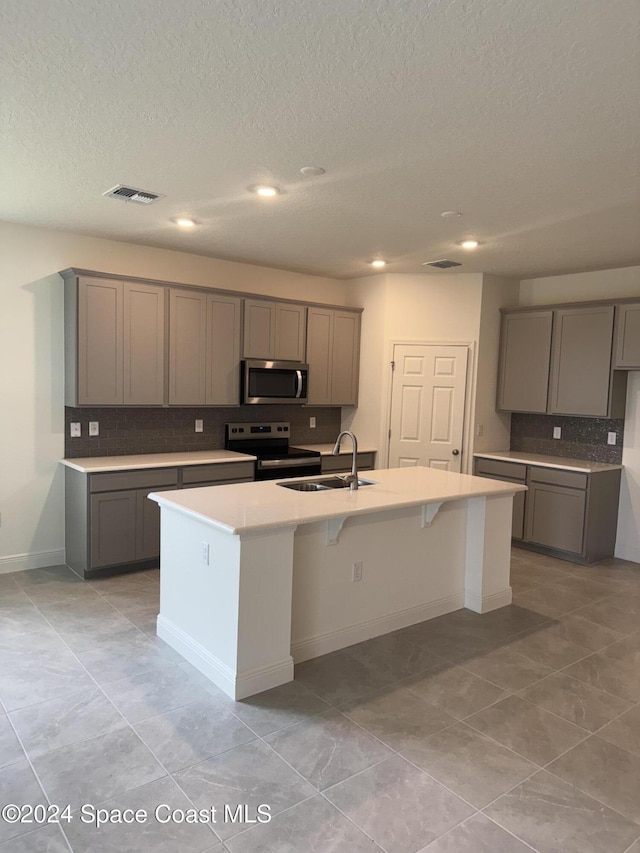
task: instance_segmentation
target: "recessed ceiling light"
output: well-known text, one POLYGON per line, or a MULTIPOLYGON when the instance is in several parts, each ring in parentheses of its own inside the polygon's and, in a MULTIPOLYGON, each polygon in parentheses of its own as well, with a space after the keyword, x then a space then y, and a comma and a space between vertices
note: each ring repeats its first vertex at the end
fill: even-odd
POLYGON ((470 250, 476 248, 480 245, 478 240, 469 239, 468 240, 460 241, 459 244, 462 248, 470 250))
POLYGON ((172 220, 179 226, 185 228, 190 228, 196 226, 196 221, 192 219, 188 218, 179 217, 172 220))
POLYGON ((463 213, 456 211, 449 210, 451 211, 445 211, 440 214, 441 218, 445 219, 449 219, 460 218, 463 213))
POLYGON ((386 261, 382 259, 376 259, 371 262, 372 267, 381 268, 385 266, 386 265, 386 261))
POLYGON ((253 191, 258 195, 262 197, 273 197, 279 194, 280 190, 274 186, 261 185, 253 188, 253 191))
POLYGON ((306 176, 319 176, 325 174, 326 170, 324 168, 317 166, 305 166, 300 169, 301 173, 306 176))

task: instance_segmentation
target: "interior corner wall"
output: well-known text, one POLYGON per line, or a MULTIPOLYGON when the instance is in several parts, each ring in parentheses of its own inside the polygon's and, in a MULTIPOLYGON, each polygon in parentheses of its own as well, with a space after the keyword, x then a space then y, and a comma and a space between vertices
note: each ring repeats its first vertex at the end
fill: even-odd
MULTIPOLYGON (((467 396, 467 425, 475 396, 476 368, 475 360, 479 333, 483 278, 481 274, 384 274, 347 282, 346 304, 364 307, 361 358, 360 388, 361 396, 368 390, 368 402, 349 414, 348 422, 362 443, 371 443, 379 448, 378 463, 387 465, 389 403, 390 399, 392 346, 394 342, 417 343, 467 343, 472 346, 470 380, 467 396)), ((470 471, 472 446, 471 438, 467 436, 463 467, 470 471)))
POLYGON ((518 304, 519 284, 517 280, 488 275, 483 275, 481 308, 475 405, 473 420, 474 429, 473 448, 474 452, 501 450, 508 450, 510 445, 510 429, 511 415, 497 412, 496 406, 501 316, 500 308, 518 304), (478 424, 482 429, 482 435, 476 435, 478 424))
POLYGON ((127 276, 145 277, 302 300, 344 305, 346 282, 178 252, 135 245, 42 228, 0 222, 0 374, 2 473, 0 480, 0 572, 59 564, 64 561, 63 502, 63 476, 59 461, 64 455, 63 339, 63 286, 57 272, 72 266, 127 276))
MULTIPOLYGON (((629 371, 622 462, 623 466, 615 556, 640 563, 640 371, 629 371)), ((520 282, 519 305, 555 304, 565 302, 632 297, 640 298, 640 266, 524 280, 520 282)))

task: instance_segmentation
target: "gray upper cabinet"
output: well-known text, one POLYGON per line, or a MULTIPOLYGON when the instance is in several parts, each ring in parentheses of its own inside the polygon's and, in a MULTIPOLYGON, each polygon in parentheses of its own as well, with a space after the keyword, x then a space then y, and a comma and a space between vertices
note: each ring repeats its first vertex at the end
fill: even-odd
POLYGON ((360 330, 360 311, 353 309, 327 308, 170 283, 144 280, 124 280, 110 274, 71 268, 60 273, 64 279, 65 321, 65 406, 236 406, 240 404, 240 359, 250 358, 304 363, 307 359, 307 312, 313 311, 310 352, 314 365, 311 375, 311 400, 318 405, 353 405, 357 404, 360 330))
POLYGON ((305 358, 306 338, 306 306, 292 303, 284 303, 252 299, 244 299, 244 335, 243 358, 286 360, 303 362, 305 358))
POLYGON ((240 352, 242 299, 230 296, 210 293, 207 297, 207 348, 206 371, 206 405, 238 405, 240 390, 240 352))
POLYGON ((170 290, 169 315, 169 405, 204 405, 206 390, 207 331, 207 293, 176 288, 170 290))
POLYGON ((502 321, 501 345, 497 408, 504 411, 519 412, 546 413, 547 403, 553 318, 553 310, 523 313, 503 314, 502 321))
POLYGON ((360 313, 313 306, 308 309, 307 340, 307 359, 309 366, 309 378, 308 403, 314 405, 357 405, 358 394, 360 323, 360 313))
POLYGON ((613 305, 594 306, 557 309, 556 314, 548 411, 552 414, 610 417, 611 377, 611 363, 614 311, 613 305))
POLYGON ((163 287, 104 278, 70 275, 65 275, 65 403, 70 406, 162 405, 164 395, 164 362, 165 296, 163 287))
POLYGON ((124 376, 123 405, 152 406, 162 405, 164 401, 165 365, 165 312, 166 294, 164 288, 140 283, 123 282, 123 312, 124 316, 123 347, 123 358, 124 376))
POLYGON ((616 305, 615 328, 615 345, 614 366, 618 369, 640 369, 640 303, 631 303, 616 305))
POLYGON ((241 299, 223 294, 174 288, 170 292, 169 327, 169 405, 239 405, 239 379, 241 299))

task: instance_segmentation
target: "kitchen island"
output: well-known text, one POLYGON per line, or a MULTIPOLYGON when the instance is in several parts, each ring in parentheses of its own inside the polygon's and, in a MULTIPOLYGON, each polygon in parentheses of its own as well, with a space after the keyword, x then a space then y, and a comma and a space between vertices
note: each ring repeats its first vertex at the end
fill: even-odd
POLYGON ((293 680, 293 664, 464 607, 483 613, 511 603, 509 582, 512 499, 524 486, 421 467, 367 471, 371 483, 356 490, 340 489, 303 493, 269 481, 149 494, 161 507, 161 592, 157 634, 235 700, 293 680))

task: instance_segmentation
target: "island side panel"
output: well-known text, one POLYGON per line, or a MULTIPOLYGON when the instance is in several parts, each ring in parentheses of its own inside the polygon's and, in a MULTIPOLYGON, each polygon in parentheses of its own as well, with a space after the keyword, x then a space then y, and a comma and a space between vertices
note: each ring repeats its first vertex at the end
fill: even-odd
POLYGON ((293 679, 293 662, 290 655, 291 571, 293 528, 283 528, 265 537, 253 536, 246 540, 223 531, 195 517, 161 506, 161 592, 157 634, 232 698, 237 700, 293 679), (208 562, 202 546, 208 546, 208 562))
POLYGON ((467 501, 463 500, 443 504, 430 526, 422 527, 422 510, 420 506, 347 518, 335 545, 327 545, 327 522, 319 522, 300 526, 295 533, 294 554, 292 635, 292 653, 295 661, 300 662, 409 625, 461 608, 464 603, 466 558, 467 501), (362 560, 363 576, 361 581, 352 582, 352 565, 362 560))
POLYGON ((513 495, 471 498, 467 502, 466 562, 464 603, 466 608, 479 613, 485 613, 511 603, 512 595, 510 584, 511 533, 513 495))

